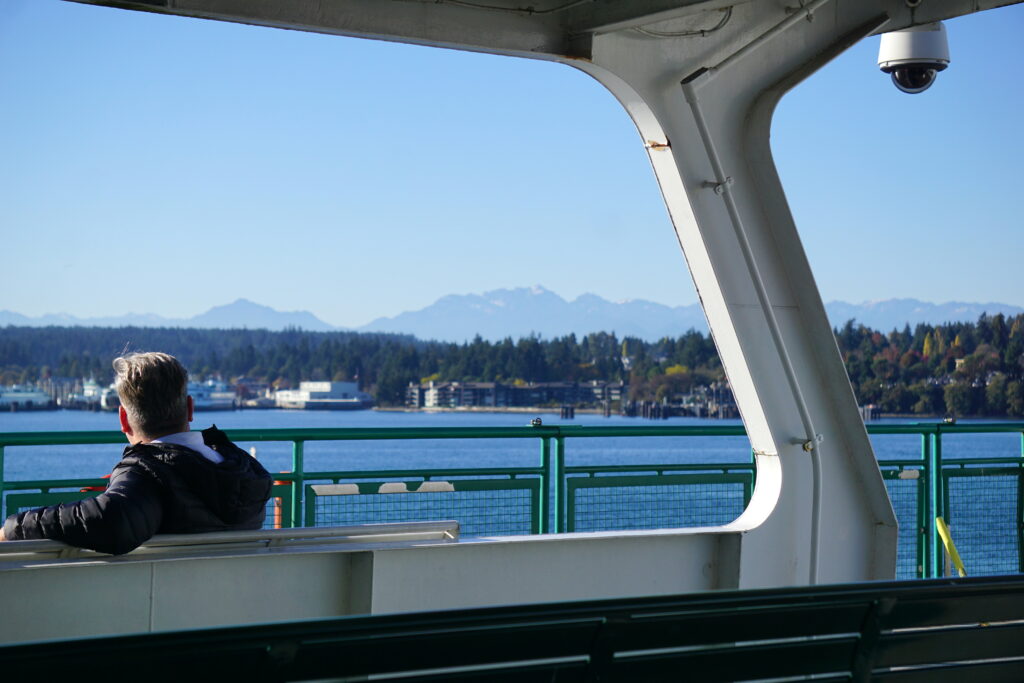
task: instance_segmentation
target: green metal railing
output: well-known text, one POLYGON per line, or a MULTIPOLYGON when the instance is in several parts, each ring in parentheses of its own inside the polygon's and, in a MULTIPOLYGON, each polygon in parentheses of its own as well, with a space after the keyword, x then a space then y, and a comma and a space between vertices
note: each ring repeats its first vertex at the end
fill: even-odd
POLYGON ((1024 422, 999 423, 868 424, 868 432, 873 436, 915 435, 920 439, 919 453, 916 458, 884 459, 879 462, 901 528, 898 552, 904 562, 898 565, 898 578, 939 577, 946 573, 944 553, 934 520, 941 515, 948 523, 970 573, 981 574, 1004 574, 1024 571, 1024 445, 1024 422), (944 437, 1000 433, 1020 435, 1018 451, 1012 456, 944 456, 944 437), (963 480, 951 494, 949 481, 963 480), (909 557, 914 557, 916 565, 907 566, 909 557), (908 497, 907 488, 915 491, 908 497))
MULTIPOLYGON (((567 442, 576 439, 620 437, 745 437, 743 426, 588 426, 571 425, 485 428, 297 429, 226 430, 235 442, 291 442, 291 471, 276 474, 267 523, 289 527, 449 518, 461 519, 463 536, 718 525, 733 520, 747 505, 757 476, 752 456, 725 463, 650 464, 566 466, 567 442), (306 471, 305 443, 319 441, 441 440, 526 439, 541 442, 539 463, 528 467, 306 471)), ((933 521, 939 514, 949 522, 969 572, 982 573, 1024 572, 1024 423, 948 424, 869 424, 868 431, 874 437, 909 435, 920 437, 920 450, 912 457, 880 460, 880 469, 900 524, 897 576, 901 578, 942 576, 945 564, 933 521), (943 457, 943 438, 952 434, 1020 433, 1020 452, 1008 457, 943 457)), ((0 495, 4 500, 2 517, 17 510, 95 495, 77 489, 104 485, 104 479, 3 480, 4 448, 22 446, 124 443, 121 432, 0 432, 0 495)))

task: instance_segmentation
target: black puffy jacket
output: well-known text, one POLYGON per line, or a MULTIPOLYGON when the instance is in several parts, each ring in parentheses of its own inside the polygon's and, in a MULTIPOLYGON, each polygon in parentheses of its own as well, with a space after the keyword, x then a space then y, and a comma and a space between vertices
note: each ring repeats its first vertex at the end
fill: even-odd
POLYGON ((127 447, 120 462, 115 466, 106 490, 96 497, 32 510, 11 515, 4 524, 5 535, 10 540, 50 538, 75 546, 112 554, 124 554, 134 549, 157 533, 190 533, 261 528, 265 517, 265 505, 270 495, 272 480, 267 471, 252 457, 227 439, 225 434, 214 426, 202 432, 205 443, 225 459, 216 464, 187 447, 174 444, 140 444, 127 447))

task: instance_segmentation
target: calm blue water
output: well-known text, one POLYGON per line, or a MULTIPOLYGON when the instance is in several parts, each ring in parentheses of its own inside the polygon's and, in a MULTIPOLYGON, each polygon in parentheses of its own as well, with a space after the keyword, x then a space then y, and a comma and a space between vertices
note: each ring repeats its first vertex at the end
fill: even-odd
MULTIPOLYGON (((435 440, 343 442, 310 442, 305 445, 306 470, 317 471, 467 467, 535 466, 539 464, 539 441, 532 439, 475 439, 471 440, 435 440)), ((254 410, 198 413, 192 427, 199 430, 214 422, 219 428, 416 427, 526 426, 532 417, 541 417, 545 424, 608 425, 739 425, 739 421, 681 418, 653 422, 617 416, 579 415, 573 421, 560 421, 556 413, 516 414, 488 413, 415 413, 364 411, 343 412, 254 410)), ((665 437, 629 438, 567 439, 567 465, 656 464, 743 462, 750 458, 746 437, 665 437)), ((6 480, 93 477, 108 473, 120 458, 122 447, 114 445, 79 445, 71 446, 6 447, 3 473, 6 480)), ((26 413, 0 413, 0 432, 42 431, 117 430, 116 414, 78 411, 49 411, 26 413)), ((943 437, 944 457, 1018 457, 1022 454, 1019 434, 968 434, 943 437)), ((879 460, 920 458, 921 438, 915 435, 884 435, 871 437, 879 460)), ((291 443, 240 443, 246 449, 255 446, 259 458, 271 472, 291 469, 291 443)))

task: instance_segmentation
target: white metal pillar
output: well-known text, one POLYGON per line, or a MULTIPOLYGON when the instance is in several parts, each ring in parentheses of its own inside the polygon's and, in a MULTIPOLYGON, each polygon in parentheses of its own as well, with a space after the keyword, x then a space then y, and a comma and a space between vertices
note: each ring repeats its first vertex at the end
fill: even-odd
MULTIPOLYGON (((744 528, 739 571, 740 587, 892 578, 895 565, 896 523, 843 364, 772 160, 769 142, 771 114, 782 93, 850 44, 880 28, 888 20, 875 3, 834 3, 818 0, 802 8, 784 9, 759 2, 732 8, 734 27, 724 24, 713 42, 708 35, 665 36, 695 31, 691 22, 684 30, 664 29, 655 34, 625 31, 593 37, 592 62, 573 62, 607 86, 630 112, 644 141, 758 459, 758 483, 751 506, 733 526, 744 528)), ((705 20, 706 26, 718 26, 711 11, 705 20)))

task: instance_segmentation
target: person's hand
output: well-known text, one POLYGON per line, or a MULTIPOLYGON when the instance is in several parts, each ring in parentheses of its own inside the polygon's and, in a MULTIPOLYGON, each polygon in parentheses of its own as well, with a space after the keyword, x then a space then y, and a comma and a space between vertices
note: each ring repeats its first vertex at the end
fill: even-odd
POLYGON ((6 541, 7 540, 3 530, 3 526, 4 525, 0 524, 0 542, 6 541))

